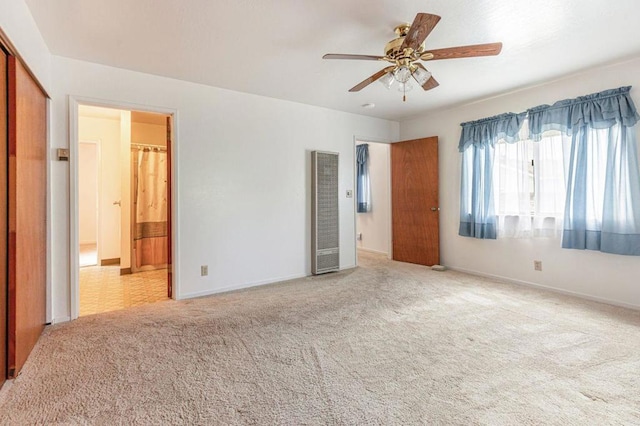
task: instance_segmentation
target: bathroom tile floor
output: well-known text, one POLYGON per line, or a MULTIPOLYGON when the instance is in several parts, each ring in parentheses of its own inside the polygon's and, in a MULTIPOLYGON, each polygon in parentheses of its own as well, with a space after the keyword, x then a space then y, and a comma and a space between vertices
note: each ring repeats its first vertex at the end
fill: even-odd
POLYGON ((80 316, 89 315, 127 308, 160 301, 167 300, 167 269, 142 272, 126 275, 120 275, 120 266, 89 266, 80 268, 80 316))

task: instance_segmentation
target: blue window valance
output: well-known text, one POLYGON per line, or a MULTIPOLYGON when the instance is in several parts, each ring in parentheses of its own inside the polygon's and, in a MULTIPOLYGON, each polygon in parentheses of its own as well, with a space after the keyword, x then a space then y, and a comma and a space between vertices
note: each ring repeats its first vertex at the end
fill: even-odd
POLYGON ((624 127, 633 127, 640 119, 633 101, 629 94, 631 87, 627 86, 581 97, 559 101, 551 105, 543 105, 527 110, 526 114, 528 115, 530 136, 533 140, 539 141, 543 133, 550 130, 562 131, 566 136, 572 136, 575 129, 587 126, 592 129, 606 129, 618 124, 624 127))
POLYGON ((499 140, 504 140, 509 143, 519 141, 518 135, 526 117, 529 121, 529 137, 538 140, 545 131, 558 130, 571 137, 574 129, 585 126, 595 129, 602 129, 609 128, 616 124, 620 124, 625 127, 633 127, 640 119, 633 101, 629 93, 632 86, 626 86, 572 99, 561 100, 551 105, 541 105, 520 113, 507 113, 461 124, 462 130, 458 151, 462 152, 470 145, 483 146, 495 144, 499 140))
POLYGON ((459 151, 462 152, 468 147, 473 144, 479 147, 487 145, 493 145, 498 141, 502 139, 508 142, 515 142, 519 131, 525 118, 527 113, 507 113, 495 116, 461 124, 462 128, 462 133, 459 145, 459 151))

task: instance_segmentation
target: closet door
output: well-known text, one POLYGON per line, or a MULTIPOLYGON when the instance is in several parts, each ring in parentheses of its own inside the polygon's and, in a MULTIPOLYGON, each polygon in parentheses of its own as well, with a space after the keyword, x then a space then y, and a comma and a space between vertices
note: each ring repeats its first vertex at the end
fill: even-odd
POLYGON ((7 340, 7 253, 7 160, 8 138, 7 119, 7 109, 8 105, 7 90, 7 56, 0 46, 0 387, 3 384, 7 376, 7 357, 8 353, 7 340))
POLYGON ((46 311, 46 127, 46 97, 21 63, 11 55, 8 59, 9 125, 9 207, 8 211, 9 225, 8 268, 9 272, 8 335, 8 375, 13 378, 17 375, 37 341, 44 327, 46 311))

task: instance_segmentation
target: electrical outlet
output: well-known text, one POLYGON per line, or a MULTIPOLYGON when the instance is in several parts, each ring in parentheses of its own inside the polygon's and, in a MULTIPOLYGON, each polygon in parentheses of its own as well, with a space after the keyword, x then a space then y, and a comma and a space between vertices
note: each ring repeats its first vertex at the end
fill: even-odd
POLYGON ((534 270, 537 271, 542 271, 542 261, 538 260, 534 260, 534 270))
POLYGON ((352 198, 353 196, 353 190, 347 190, 346 193, 346 197, 348 198, 352 198))
POLYGON ((208 274, 208 265, 202 265, 201 268, 201 276, 207 276, 208 274))

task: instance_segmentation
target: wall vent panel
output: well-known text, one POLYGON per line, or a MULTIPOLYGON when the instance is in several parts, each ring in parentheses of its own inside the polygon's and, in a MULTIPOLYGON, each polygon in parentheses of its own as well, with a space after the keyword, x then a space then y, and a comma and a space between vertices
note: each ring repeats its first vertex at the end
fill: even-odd
POLYGON ((312 269, 313 275, 339 270, 339 221, 338 188, 338 153, 313 151, 312 156, 312 269))

